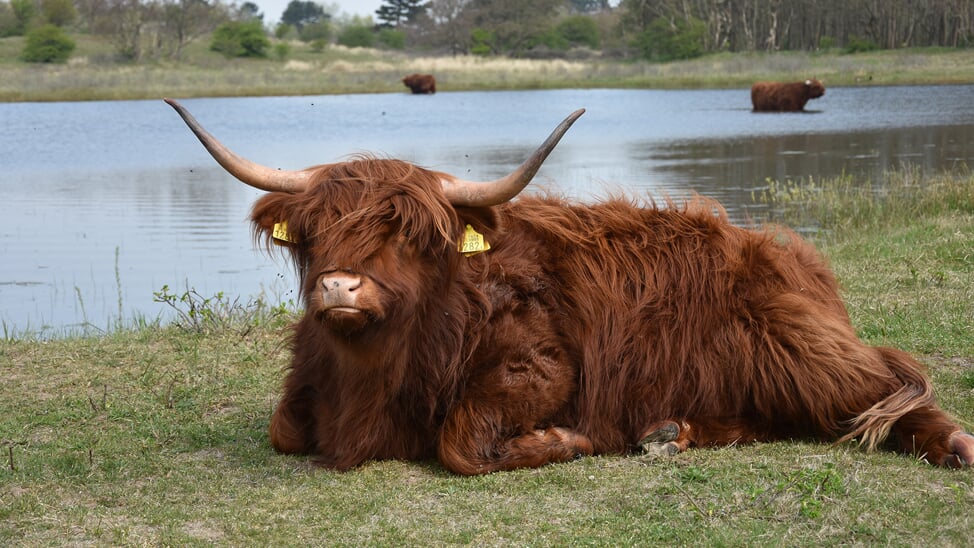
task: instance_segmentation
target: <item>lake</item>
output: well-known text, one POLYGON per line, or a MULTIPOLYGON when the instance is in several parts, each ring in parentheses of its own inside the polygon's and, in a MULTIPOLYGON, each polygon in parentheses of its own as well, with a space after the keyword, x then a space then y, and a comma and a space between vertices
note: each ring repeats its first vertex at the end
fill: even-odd
MULTIPOLYGON (((203 125, 236 152, 272 167, 301 168, 363 152, 404 159, 469 179, 493 179, 516 167, 567 114, 580 107, 588 109, 544 165, 528 191, 544 188, 587 201, 621 191, 637 194, 681 196, 693 191, 721 199, 735 220, 743 220, 753 206, 750 194, 768 179, 820 178, 845 173, 877 179, 887 170, 910 165, 929 171, 974 165, 974 85, 835 88, 808 104, 808 113, 752 114, 748 90, 570 90, 440 93, 430 97, 398 94, 183 100, 203 125)), ((5 333, 63 333, 79 329, 107 329, 120 319, 168 317, 170 310, 152 298, 165 284, 178 294, 191 287, 206 297, 219 292, 246 300, 261 293, 273 301, 296 299, 294 276, 287 261, 255 250, 246 214, 259 193, 224 174, 169 106, 159 101, 0 104, 0 217, 0 323, 5 333)))

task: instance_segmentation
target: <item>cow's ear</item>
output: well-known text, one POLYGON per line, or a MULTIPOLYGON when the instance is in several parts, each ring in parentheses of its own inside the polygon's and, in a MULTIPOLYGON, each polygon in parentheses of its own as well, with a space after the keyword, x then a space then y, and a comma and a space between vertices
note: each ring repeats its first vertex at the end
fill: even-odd
POLYGON ((469 252, 463 252, 468 256, 490 249, 490 242, 496 242, 500 240, 500 234, 502 230, 501 221, 494 208, 478 208, 456 207, 461 225, 461 234, 458 234, 461 250, 468 248, 468 239, 472 237, 481 244, 472 245, 469 252))
POLYGON ((501 229, 500 224, 500 219, 494 208, 484 208, 478 207, 474 208, 468 207, 455 207, 462 225, 469 225, 486 234, 491 233, 496 233, 501 229))
POLYGON ((273 192, 263 196, 256 201, 251 212, 251 219, 256 237, 264 242, 269 247, 273 244, 287 246, 293 246, 301 239, 300 234, 301 230, 300 223, 293 218, 293 194, 273 192))

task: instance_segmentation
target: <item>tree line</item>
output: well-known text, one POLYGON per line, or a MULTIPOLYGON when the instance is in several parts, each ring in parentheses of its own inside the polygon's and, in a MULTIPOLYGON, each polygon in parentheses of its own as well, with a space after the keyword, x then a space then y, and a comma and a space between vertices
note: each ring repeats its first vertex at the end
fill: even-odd
POLYGON ((843 49, 854 51, 908 47, 970 47, 974 42, 974 0, 622 0, 614 7, 606 0, 385 0, 373 16, 364 18, 339 17, 337 5, 320 4, 311 0, 291 0, 272 29, 254 2, 233 3, 229 0, 0 0, 0 36, 23 35, 44 28, 46 39, 64 29, 105 37, 114 47, 118 58, 134 61, 156 58, 179 59, 187 43, 208 38, 211 48, 228 56, 286 56, 292 40, 302 40, 318 50, 336 42, 350 47, 363 46, 437 53, 539 57, 578 57, 591 56, 641 58, 659 61, 689 58, 713 52, 843 49))

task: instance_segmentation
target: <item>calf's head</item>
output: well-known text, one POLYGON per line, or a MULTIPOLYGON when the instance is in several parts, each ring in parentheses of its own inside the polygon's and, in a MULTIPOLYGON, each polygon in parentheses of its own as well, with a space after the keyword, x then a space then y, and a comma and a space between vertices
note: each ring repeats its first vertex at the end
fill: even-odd
POLYGON ((449 289, 461 259, 458 245, 468 226, 488 236, 497 223, 491 207, 512 199, 528 184, 556 144, 584 110, 578 110, 566 118, 522 165, 505 177, 489 182, 466 181, 442 172, 428 170, 404 161, 360 156, 344 162, 322 165, 299 171, 278 170, 257 164, 234 154, 211 135, 177 102, 166 99, 192 130, 217 162, 233 176, 249 185, 268 192, 253 207, 252 218, 256 233, 266 241, 286 246, 300 273, 302 293, 307 313, 332 332, 346 338, 385 326, 396 327, 407 319, 432 310, 439 296, 449 289))

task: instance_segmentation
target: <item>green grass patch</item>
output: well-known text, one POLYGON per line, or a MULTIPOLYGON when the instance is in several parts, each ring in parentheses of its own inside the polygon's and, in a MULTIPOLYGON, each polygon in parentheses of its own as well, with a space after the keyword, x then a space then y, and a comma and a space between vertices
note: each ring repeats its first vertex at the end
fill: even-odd
MULTIPOLYGON (((120 545, 420 545, 630 545, 634 544, 796 546, 841 545, 967 545, 974 526, 974 476, 971 471, 938 470, 914 459, 887 453, 866 454, 856 447, 787 442, 690 451, 665 460, 638 456, 585 458, 572 463, 471 478, 453 476, 435 463, 378 462, 342 474, 317 468, 307 458, 277 455, 268 444, 267 425, 289 357, 285 312, 221 314, 231 304, 189 294, 193 306, 177 297, 172 305, 199 312, 206 321, 118 330, 103 336, 0 340, 0 523, 0 545, 120 545)), ((970 428, 974 413, 974 213, 974 181, 968 172, 924 177, 899 172, 864 194, 843 180, 768 185, 775 216, 818 228, 813 237, 831 260, 845 289, 851 315, 866 341, 912 350, 928 364, 941 404, 970 428)))

